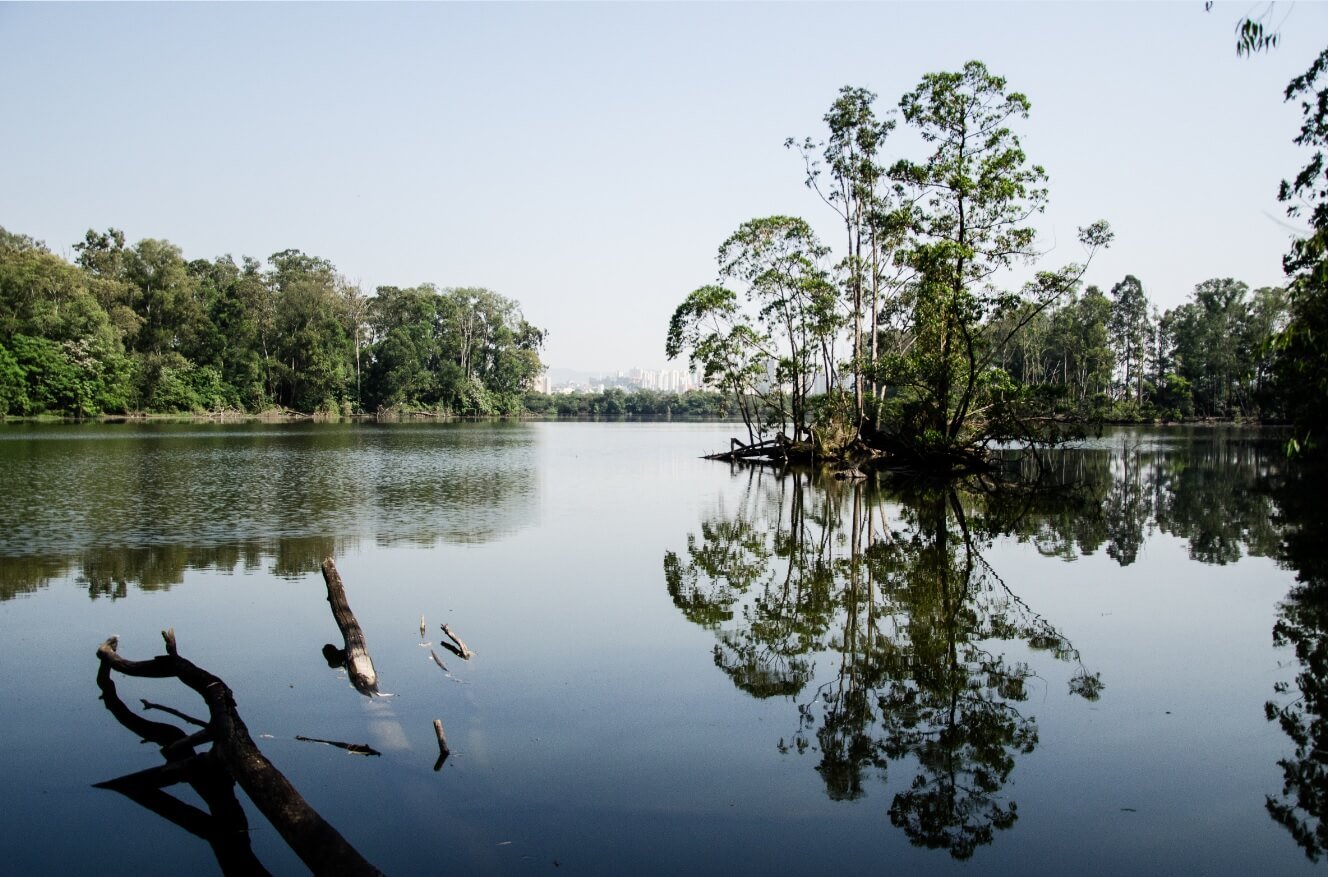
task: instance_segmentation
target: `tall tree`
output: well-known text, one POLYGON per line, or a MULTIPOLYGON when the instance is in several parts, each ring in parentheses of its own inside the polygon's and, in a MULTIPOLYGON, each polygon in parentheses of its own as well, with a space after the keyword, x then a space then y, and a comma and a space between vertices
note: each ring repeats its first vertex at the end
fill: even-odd
POLYGON ((1139 280, 1133 275, 1128 275, 1112 288, 1109 331, 1117 362, 1121 368, 1123 396, 1128 399, 1132 396, 1136 404, 1142 404, 1148 338, 1151 332, 1149 309, 1149 301, 1139 280))
MULTIPOLYGON (((823 184, 821 178, 822 166, 811 157, 817 146, 809 137, 799 147, 807 167, 806 183, 839 215, 845 227, 847 249, 843 262, 847 300, 851 316, 853 393, 854 405, 859 421, 864 417, 865 376, 874 376, 877 356, 877 323, 883 268, 894 240, 886 171, 879 154, 895 121, 878 119, 873 106, 878 95, 864 88, 844 86, 824 118, 830 138, 820 146, 830 179, 823 184), (870 351, 864 348, 864 313, 869 324, 870 351)), ((794 145, 790 137, 785 146, 794 145)))
POLYGON ((336 409, 347 398, 350 381, 351 342, 340 319, 336 271, 329 261, 289 248, 269 257, 270 269, 267 280, 275 292, 274 320, 276 393, 278 403, 303 411, 336 409))
POLYGON ((832 358, 833 340, 843 326, 833 288, 821 263, 828 252, 805 221, 794 217, 776 216, 747 221, 721 245, 718 256, 721 277, 742 282, 761 337, 771 344, 765 355, 773 367, 771 395, 795 442, 807 428, 807 402, 819 374, 828 374, 832 358))
MULTIPOLYGON (((1015 265, 1032 263, 1038 254, 1030 218, 1044 209, 1047 195, 1043 168, 1029 164, 1010 122, 1027 117, 1030 104, 1025 95, 1007 89, 1006 79, 990 73, 982 63, 972 60, 959 72, 929 74, 899 102, 903 115, 933 151, 924 162, 899 161, 890 172, 910 193, 911 239, 904 256, 915 275, 912 291, 912 329, 916 339, 898 377, 913 386, 914 401, 896 427, 917 454, 944 459, 981 441, 998 418, 990 416, 999 400, 984 383, 991 353, 1004 345, 983 337, 990 314, 1029 302, 1024 314, 1031 319, 1071 290, 1085 268, 1076 264, 1055 272, 1042 272, 1020 295, 992 291, 998 274, 1015 265)), ((1111 239, 1104 222, 1080 231, 1089 256, 1111 239)))
POLYGON ((691 369, 700 373, 704 384, 724 391, 734 398, 747 431, 749 444, 753 444, 764 431, 760 409, 753 405, 758 381, 764 373, 765 352, 769 344, 751 324, 743 313, 736 293, 722 286, 712 284, 695 289, 675 310, 671 318, 666 341, 666 354, 671 360, 686 354, 691 369))

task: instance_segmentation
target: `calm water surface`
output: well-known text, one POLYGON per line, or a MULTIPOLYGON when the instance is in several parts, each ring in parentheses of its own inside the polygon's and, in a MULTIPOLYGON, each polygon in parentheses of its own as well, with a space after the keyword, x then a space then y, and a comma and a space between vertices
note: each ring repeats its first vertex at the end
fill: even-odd
MULTIPOLYGON (((6 873, 180 874, 219 871, 209 844, 126 797, 92 784, 160 765, 161 755, 110 715, 98 696, 96 646, 113 633, 130 659, 161 653, 160 630, 175 628, 182 654, 226 680, 257 743, 306 799, 368 859, 389 873, 677 873, 978 871, 984 873, 1294 873, 1314 870, 1323 844, 1327 646, 1321 498, 1288 484, 1275 440, 1224 430, 1114 432, 1045 461, 1046 481, 1074 488, 992 493, 975 484, 878 487, 708 462, 698 455, 726 445, 729 426, 667 424, 259 425, 0 426, 0 696, 6 728, 0 782, 7 793, 0 870, 6 873), (388 698, 362 697, 320 652, 340 639, 318 569, 324 556, 335 557, 388 698), (436 645, 445 621, 478 653, 465 663, 436 645), (367 744, 383 754, 370 758, 295 739, 296 735, 367 744), (433 719, 443 720, 454 754, 436 774, 433 719)), ((118 679, 120 696, 203 713, 196 697, 173 681, 118 679)), ((274 874, 304 871, 273 829, 250 807, 252 850, 274 874)), ((202 806, 187 786, 173 787, 180 802, 202 806)))

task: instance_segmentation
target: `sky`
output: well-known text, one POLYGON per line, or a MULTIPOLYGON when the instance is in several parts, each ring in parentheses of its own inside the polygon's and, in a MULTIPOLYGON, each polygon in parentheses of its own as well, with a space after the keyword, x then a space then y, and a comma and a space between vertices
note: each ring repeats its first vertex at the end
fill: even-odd
MULTIPOLYGON (((1014 126, 1029 157, 1049 173, 1049 209, 1037 220, 1043 268, 1083 260, 1075 229, 1101 217, 1117 235, 1084 279, 1105 289, 1134 273, 1159 309, 1177 307, 1205 278, 1234 277, 1256 287, 1281 283, 1281 257, 1296 229, 1275 193, 1308 157, 1292 143, 1301 116, 1282 91, 1328 43, 1328 4, 1277 2, 1272 15, 1283 35, 1275 52, 1241 60, 1234 51, 1236 21, 1265 5, 1182 2, 778 3, 18 4, 0 3, 0 227, 34 236, 68 257, 87 229, 121 228, 129 239, 165 238, 191 258, 265 256, 292 247, 326 259, 367 290, 383 285, 485 286, 519 302, 527 319, 550 332, 542 359, 551 367, 599 372, 666 367, 664 340, 670 314, 693 288, 716 281, 716 249, 744 220, 774 214, 804 216, 833 247, 843 235, 834 214, 805 187, 802 159, 783 145, 786 137, 824 137, 823 115, 844 84, 870 88, 883 115, 925 75, 980 60, 1030 99, 1031 115, 1014 126)), ((885 146, 887 156, 922 156, 903 125, 885 146)))

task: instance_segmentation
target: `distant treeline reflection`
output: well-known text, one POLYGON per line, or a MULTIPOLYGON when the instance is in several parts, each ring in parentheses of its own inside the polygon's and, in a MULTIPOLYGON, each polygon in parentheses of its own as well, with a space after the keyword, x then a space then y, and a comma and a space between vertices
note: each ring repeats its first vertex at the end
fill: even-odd
POLYGON ((24 556, 0 558, 0 601, 36 591, 58 581, 72 580, 92 598, 120 599, 128 595, 130 586, 145 591, 165 590, 182 583, 187 572, 207 570, 226 572, 266 571, 279 577, 296 578, 318 572, 322 559, 356 549, 358 538, 294 537, 284 539, 217 545, 170 544, 133 547, 92 547, 76 557, 24 556))
POLYGON ((341 554, 361 543, 431 546, 441 543, 483 543, 533 524, 539 509, 533 438, 528 425, 480 425, 453 427, 275 427, 247 433, 244 428, 141 428, 95 427, 86 433, 63 431, 48 440, 39 429, 33 439, 0 443, 0 482, 12 487, 9 504, 0 504, 0 601, 72 578, 96 596, 123 597, 133 585, 150 591, 180 583, 187 570, 251 571, 264 568, 281 577, 317 572, 324 556, 341 554))

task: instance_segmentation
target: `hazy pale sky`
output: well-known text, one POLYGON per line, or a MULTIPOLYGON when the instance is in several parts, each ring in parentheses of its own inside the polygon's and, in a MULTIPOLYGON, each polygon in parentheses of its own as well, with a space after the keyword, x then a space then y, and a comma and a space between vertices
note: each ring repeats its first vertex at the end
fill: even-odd
MULTIPOLYGON (((1287 80, 1304 70, 1328 40, 1328 4, 1278 3, 1283 43, 1269 55, 1237 59, 1233 27, 1250 5, 1189 3, 839 3, 0 4, 0 226, 37 237, 66 256, 88 228, 119 227, 132 240, 166 237, 192 258, 265 256, 292 246, 325 258, 362 285, 484 285, 520 302, 529 320, 551 331, 543 359, 551 366, 591 370, 662 366, 667 318, 687 292, 715 279, 715 249, 743 220, 778 213, 805 216, 833 246, 841 236, 833 214, 804 187, 801 159, 783 147, 784 138, 823 135, 822 117, 842 84, 870 87, 884 113, 925 74, 979 59, 1032 101, 1031 117, 1018 126, 1026 153, 1050 175, 1050 206, 1040 225, 1047 266, 1080 258, 1075 228, 1104 217, 1116 231, 1116 244, 1096 261, 1087 280, 1107 288, 1132 272, 1162 309, 1175 306, 1204 278, 1233 276, 1257 287, 1281 282, 1280 260, 1292 233, 1275 190, 1305 159, 1292 143, 1300 113, 1280 99, 1287 80)), ((897 136, 886 154, 915 149, 908 136, 897 136)))

